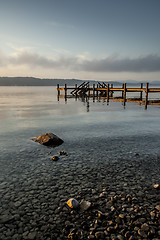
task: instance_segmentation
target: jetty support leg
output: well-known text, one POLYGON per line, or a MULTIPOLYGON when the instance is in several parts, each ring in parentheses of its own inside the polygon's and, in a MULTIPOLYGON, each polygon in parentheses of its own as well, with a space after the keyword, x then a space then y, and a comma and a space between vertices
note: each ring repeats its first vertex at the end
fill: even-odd
MULTIPOLYGON (((140 99, 142 102, 143 95, 143 91, 140 92, 140 99)), ((143 89, 143 83, 141 83, 140 85, 141 91, 143 89)))
POLYGON ((64 88, 65 94, 65 100, 67 103, 67 84, 65 84, 65 90, 64 88))
POLYGON ((57 84, 57 89, 58 93, 57 98, 59 102, 60 91, 59 88, 59 84, 57 84))
POLYGON ((124 97, 124 82, 122 85, 122 100, 124 97))
POLYGON ((146 83, 146 88, 145 93, 146 91, 145 100, 145 109, 147 109, 148 101, 148 91, 149 83, 146 83))
POLYGON ((107 104, 109 101, 109 82, 107 85, 107 104))
MULTIPOLYGON (((98 89, 96 92, 96 96, 98 97, 98 89)), ((99 84, 97 84, 97 89, 99 86, 99 84)))
MULTIPOLYGON (((111 97, 113 97, 113 91, 111 91, 111 97)), ((111 88, 113 89, 113 84, 111 84, 111 88)))
POLYGON ((90 97, 90 85, 89 84, 87 85, 88 91, 88 97, 90 97))
POLYGON ((95 84, 93 84, 93 103, 95 100, 95 84))
POLYGON ((123 99, 124 101, 123 102, 125 107, 126 99, 126 83, 122 84, 124 85, 123 95, 123 99))
POLYGON ((75 90, 76 90, 75 94, 76 98, 75 97, 76 101, 78 96, 77 93, 77 84, 75 84, 75 90))

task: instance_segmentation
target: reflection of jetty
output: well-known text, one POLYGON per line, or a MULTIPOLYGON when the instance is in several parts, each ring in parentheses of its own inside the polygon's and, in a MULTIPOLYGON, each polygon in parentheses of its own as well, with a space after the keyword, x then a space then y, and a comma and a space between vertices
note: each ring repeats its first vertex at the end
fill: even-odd
POLYGON ((147 105, 150 104, 160 104, 160 100, 148 100, 148 97, 149 93, 160 93, 160 88, 149 88, 149 83, 146 83, 145 87, 144 88, 143 83, 141 83, 139 88, 128 88, 124 82, 121 87, 113 87, 113 84, 109 85, 111 84, 103 82, 98 82, 98 84, 90 86, 89 82, 83 82, 81 85, 77 86, 77 84, 73 87, 67 87, 66 83, 64 87, 60 87, 58 83, 57 87, 58 95, 58 101, 60 96, 60 91, 64 91, 64 97, 66 101, 68 97, 76 97, 74 98, 83 97, 93 97, 93 101, 96 98, 105 98, 108 103, 110 99, 119 101, 123 101, 124 106, 126 102, 130 102, 130 101, 134 102, 138 102, 145 105, 145 109, 147 109, 147 105), (125 94, 130 93, 132 92, 139 92, 139 98, 127 98, 125 94), (118 97, 114 97, 114 92, 120 92, 122 96, 118 97), (145 97, 143 100, 143 91, 145 93, 145 97), (70 91, 69 93, 68 95, 68 91, 70 91))

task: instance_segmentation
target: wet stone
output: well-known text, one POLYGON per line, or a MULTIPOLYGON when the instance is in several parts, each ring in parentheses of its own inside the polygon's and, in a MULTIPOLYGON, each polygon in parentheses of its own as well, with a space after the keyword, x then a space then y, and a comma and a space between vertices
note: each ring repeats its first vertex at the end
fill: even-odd
POLYGON ((36 232, 32 232, 28 234, 28 239, 31 240, 35 239, 36 237, 36 232))
POLYGON ((139 229, 138 232, 139 235, 144 238, 147 238, 147 235, 143 230, 139 229))
POLYGON ((104 239, 104 232, 100 231, 98 232, 96 232, 95 235, 96 239, 104 239))
POLYGON ((54 161, 58 161, 59 159, 59 157, 57 156, 53 156, 50 158, 54 161))

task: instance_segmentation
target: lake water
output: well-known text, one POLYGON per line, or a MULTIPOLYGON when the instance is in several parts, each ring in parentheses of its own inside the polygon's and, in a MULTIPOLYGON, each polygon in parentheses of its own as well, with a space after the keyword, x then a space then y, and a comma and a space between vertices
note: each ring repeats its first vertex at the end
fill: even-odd
MULTIPOLYGON (((89 99, 89 103, 69 98, 66 104, 63 98, 57 101, 57 91, 55 87, 0 87, 0 191, 2 198, 2 204, 0 207, 0 212, 6 216, 6 212, 9 207, 10 214, 14 215, 16 203, 20 201, 23 207, 23 211, 33 210, 27 202, 35 201, 43 191, 42 198, 44 202, 49 200, 46 194, 51 194, 49 189, 52 189, 52 198, 54 193, 65 201, 70 196, 74 196, 77 190, 86 189, 86 185, 93 188, 93 179, 96 179, 96 185, 104 184, 106 175, 101 174, 102 168, 108 164, 119 164, 123 160, 131 162, 137 157, 133 154, 137 152, 142 159, 158 159, 160 155, 160 105, 150 106, 145 110, 144 105, 139 105, 135 103, 126 103, 125 109, 121 102, 110 102, 108 106, 106 102, 89 99), (64 140, 64 144, 54 149, 50 149, 37 143, 33 142, 29 139, 47 132, 52 132, 64 140), (63 157, 56 163, 51 160, 51 155, 57 155, 60 150, 64 150, 68 153, 68 157, 63 157), (64 184, 68 186, 64 191, 64 184), (98 175, 91 176, 93 172, 98 175), (69 187, 71 181, 71 189, 69 187)), ((154 184, 159 174, 153 174, 149 180, 154 184)), ((7 239, 5 233, 3 228, 3 239, 7 239)), ((13 225, 13 230, 12 235, 16 233, 13 225)), ((28 224, 28 232, 31 224, 28 224)), ((22 216, 20 221, 24 222, 22 216)), ((18 238, 21 239, 22 235, 18 238)))
POLYGON ((0 130, 1 140, 0 149, 2 153, 1 158, 3 156, 5 149, 7 153, 17 150, 21 150, 27 148, 34 148, 38 147, 29 140, 31 137, 39 135, 46 132, 52 132, 64 139, 64 148, 68 148, 68 144, 73 144, 76 152, 81 146, 89 151, 91 146, 96 152, 99 148, 98 145, 104 143, 104 150, 112 148, 114 142, 113 154, 119 151, 125 154, 128 152, 141 152, 149 154, 159 154, 159 145, 160 141, 159 137, 160 131, 159 123, 160 115, 160 105, 154 106, 148 106, 147 110, 144 109, 144 105, 139 105, 135 103, 126 103, 125 109, 121 102, 110 102, 108 106, 106 102, 101 101, 101 102, 90 99, 88 104, 79 100, 75 102, 75 99, 68 99, 67 104, 66 104, 63 98, 58 103, 57 98, 57 92, 55 87, 1 87, 0 96, 0 130), (89 146, 86 145, 88 142, 89 146))

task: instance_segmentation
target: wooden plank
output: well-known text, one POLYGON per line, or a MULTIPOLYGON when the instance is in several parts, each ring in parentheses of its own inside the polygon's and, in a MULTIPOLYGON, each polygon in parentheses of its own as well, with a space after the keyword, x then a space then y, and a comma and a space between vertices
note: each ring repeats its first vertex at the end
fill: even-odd
POLYGON ((149 88, 148 91, 151 92, 160 92, 160 88, 149 88))

